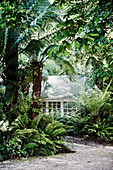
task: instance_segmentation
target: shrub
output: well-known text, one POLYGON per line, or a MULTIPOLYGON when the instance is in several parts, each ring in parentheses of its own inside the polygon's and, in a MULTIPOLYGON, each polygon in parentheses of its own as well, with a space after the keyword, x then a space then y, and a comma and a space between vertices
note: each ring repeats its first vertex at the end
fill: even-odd
POLYGON ((62 149, 62 143, 63 145, 62 136, 66 135, 66 130, 65 126, 57 121, 53 120, 49 115, 49 117, 45 114, 40 114, 32 121, 29 119, 27 114, 23 114, 25 115, 20 115, 15 119, 9 127, 9 125, 8 121, 4 122, 4 121, 1 122, 0 131, 0 137, 2 138, 0 148, 1 153, 0 157, 2 157, 0 159, 5 160, 10 158, 14 158, 24 156, 43 155, 48 155, 57 153, 59 149, 62 149), (4 125, 5 122, 5 127, 4 125))
POLYGON ((98 117, 95 123, 88 122, 90 123, 88 124, 86 124, 83 129, 82 129, 85 135, 95 137, 100 137, 101 139, 105 139, 107 142, 110 138, 111 140, 113 136, 113 129, 112 124, 109 124, 106 119, 103 120, 103 122, 99 116, 98 117))

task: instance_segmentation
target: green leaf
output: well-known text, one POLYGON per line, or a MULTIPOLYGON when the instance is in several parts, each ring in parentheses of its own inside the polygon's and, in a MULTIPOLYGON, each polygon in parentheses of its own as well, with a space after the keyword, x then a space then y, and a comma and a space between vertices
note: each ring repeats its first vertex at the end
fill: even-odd
POLYGON ((89 51, 89 47, 86 43, 85 48, 85 52, 88 52, 89 51))
POLYGON ((29 143, 25 145, 24 149, 37 147, 39 145, 35 143, 29 143))
POLYGON ((104 19, 109 15, 109 12, 105 14, 104 19))
POLYGON ((60 136, 60 135, 64 135, 66 132, 67 131, 63 128, 58 128, 60 129, 56 129, 52 134, 53 137, 60 136))
POLYGON ((58 53, 57 56, 59 57, 64 53, 62 51, 58 53))
POLYGON ((105 129, 109 130, 113 130, 113 127, 108 127, 105 129))
POLYGON ((63 52, 64 48, 64 46, 62 45, 60 45, 59 50, 59 52, 63 52))
POLYGON ((64 54, 66 57, 70 56, 70 53, 66 50, 64 50, 64 54))
POLYGON ((97 73, 97 77, 101 76, 100 75, 100 73, 97 73))
POLYGON ((63 148, 61 146, 54 144, 56 148, 60 148, 58 149, 63 148))
POLYGON ((94 39, 93 38, 88 36, 87 38, 90 42, 94 42, 94 39))
POLYGON ((99 32, 101 29, 100 28, 96 28, 97 31, 99 32))
POLYGON ((31 28, 28 28, 28 30, 34 32, 35 31, 33 27, 29 27, 31 28))
POLYGON ((95 37, 96 36, 100 36, 98 35, 100 34, 92 33, 88 35, 95 37))
POLYGON ((67 30, 63 30, 64 39, 65 37, 69 37, 69 32, 67 30))
POLYGON ((54 53, 56 54, 58 52, 59 48, 57 47, 56 46, 53 50, 54 53))
POLYGON ((59 141, 54 141, 55 143, 60 144, 61 144, 61 145, 65 143, 64 141, 58 140, 59 141))
POLYGON ((43 114, 39 114, 38 116, 33 119, 32 124, 31 124, 33 128, 37 128, 40 122, 43 117, 43 114))
POLYGON ((66 44, 66 48, 69 50, 71 50, 72 49, 71 44, 67 42, 66 44))
POLYGON ((54 124, 50 123, 46 126, 45 131, 45 133, 50 134, 53 132, 53 125, 54 124))
POLYGON ((76 48, 78 48, 79 50, 80 45, 76 40, 74 43, 76 48))
POLYGON ((64 38, 63 37, 62 33, 59 33, 58 36, 58 41, 60 41, 64 38))
POLYGON ((45 141, 50 144, 53 145, 55 143, 53 141, 48 138, 45 137, 45 141))

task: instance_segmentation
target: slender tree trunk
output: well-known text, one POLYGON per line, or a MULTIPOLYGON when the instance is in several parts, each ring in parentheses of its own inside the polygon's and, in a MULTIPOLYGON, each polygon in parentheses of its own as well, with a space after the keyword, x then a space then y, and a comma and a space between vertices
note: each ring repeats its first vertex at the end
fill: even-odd
MULTIPOLYGON (((41 92, 41 88, 42 76, 42 72, 43 64, 39 62, 34 61, 32 66, 33 70, 33 102, 32 107, 38 109, 40 109, 40 100, 39 102, 41 92)), ((37 116, 38 115, 38 111, 34 112, 33 111, 32 118, 33 118, 37 116)))
POLYGON ((23 74, 21 77, 21 80, 20 85, 21 83, 22 93, 25 95, 23 96, 27 96, 29 93, 29 86, 30 88, 29 82, 27 85, 26 83, 26 78, 23 74))

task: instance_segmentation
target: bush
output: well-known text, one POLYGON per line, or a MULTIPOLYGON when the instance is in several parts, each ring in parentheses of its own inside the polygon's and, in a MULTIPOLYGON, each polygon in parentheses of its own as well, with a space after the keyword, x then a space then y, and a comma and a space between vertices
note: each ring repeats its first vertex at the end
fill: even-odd
POLYGON ((103 122, 99 116, 98 117, 95 123, 88 122, 90 123, 86 124, 82 130, 83 130, 84 134, 91 137, 91 136, 94 137, 99 137, 101 139, 105 139, 107 142, 108 140, 113 138, 113 129, 112 124, 108 123, 106 119, 103 120, 103 122))
POLYGON ((46 155, 48 155, 57 153, 59 149, 62 149, 62 143, 63 145, 62 136, 66 135, 66 130, 65 126, 57 121, 53 120, 49 115, 49 117, 45 114, 40 114, 33 120, 32 121, 29 119, 27 114, 23 114, 25 115, 20 115, 15 119, 9 127, 9 125, 8 121, 1 121, 0 130, 0 136, 2 140, 1 139, 0 149, 1 153, 0 158, 1 160, 5 160, 11 158, 17 158, 23 156, 46 155))
POLYGON ((74 136, 74 135, 82 137, 91 138, 98 138, 98 137, 103 140, 103 139, 107 141, 113 139, 113 125, 112 121, 113 119, 109 117, 103 119, 98 116, 95 117, 95 115, 89 114, 85 116, 79 113, 71 113, 69 116, 69 114, 61 116, 55 115, 55 117, 54 117, 57 121, 61 122, 65 125, 66 125, 68 135, 70 135, 74 136))

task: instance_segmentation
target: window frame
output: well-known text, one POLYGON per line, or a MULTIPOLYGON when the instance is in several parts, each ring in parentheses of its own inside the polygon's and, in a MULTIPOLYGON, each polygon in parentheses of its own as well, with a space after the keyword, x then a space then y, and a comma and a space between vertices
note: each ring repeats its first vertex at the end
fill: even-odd
MULTIPOLYGON (((51 113, 58 111, 57 112, 59 113, 60 111, 62 116, 63 115, 71 112, 77 109, 76 108, 76 107, 73 108, 72 106, 70 109, 69 104, 70 103, 74 103, 75 100, 71 99, 55 99, 57 100, 53 99, 55 100, 49 99, 44 99, 46 100, 41 100, 41 103, 46 103, 46 108, 41 107, 43 108, 41 108, 42 111, 46 111, 48 113, 52 112, 51 113), (63 107, 66 106, 63 104, 67 104, 67 108, 63 107), (57 103, 58 104, 60 105, 59 109, 58 107, 57 103), (54 105, 56 102, 56 106, 54 105)), ((42 107, 42 104, 41 105, 42 107)))

